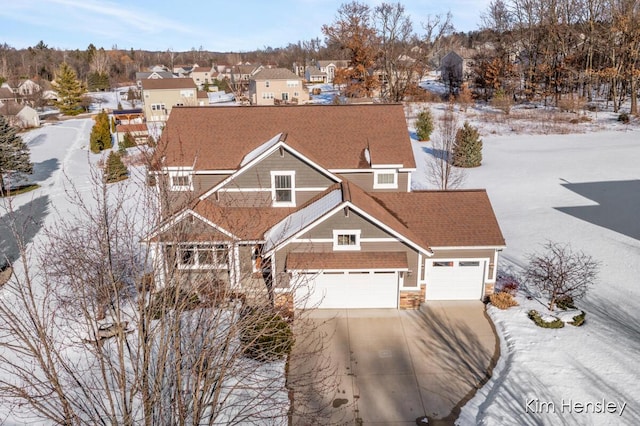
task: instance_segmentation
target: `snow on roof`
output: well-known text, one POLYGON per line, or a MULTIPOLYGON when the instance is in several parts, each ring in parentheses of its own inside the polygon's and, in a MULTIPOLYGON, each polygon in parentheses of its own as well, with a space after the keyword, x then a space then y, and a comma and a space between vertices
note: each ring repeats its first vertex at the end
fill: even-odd
POLYGON ((242 167, 265 152, 276 144, 281 140, 282 134, 283 133, 279 133, 271 139, 256 148, 245 155, 241 162, 240 166, 242 167))
POLYGON ((342 196, 342 190, 338 188, 290 215, 275 225, 265 233, 265 252, 269 251, 277 245, 292 236, 312 223, 328 211, 338 206, 343 201, 342 196))

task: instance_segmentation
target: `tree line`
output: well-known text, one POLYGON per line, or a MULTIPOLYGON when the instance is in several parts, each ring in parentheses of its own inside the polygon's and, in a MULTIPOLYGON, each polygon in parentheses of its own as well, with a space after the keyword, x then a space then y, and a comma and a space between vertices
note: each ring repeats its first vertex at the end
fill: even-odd
MULTIPOLYGON (((416 93, 418 81, 429 71, 437 69, 443 56, 451 50, 460 52, 470 66, 466 76, 478 97, 488 100, 496 97, 524 101, 544 101, 560 106, 563 101, 606 99, 617 112, 624 101, 630 100, 632 113, 637 114, 638 61, 640 53, 640 3, 635 0, 493 0, 481 16, 480 29, 466 33, 455 32, 450 14, 429 16, 425 22, 415 23, 401 3, 383 3, 374 7, 357 0, 340 5, 333 22, 322 26, 323 40, 318 38, 291 43, 283 47, 266 47, 249 52, 211 52, 195 47, 188 52, 128 50, 114 46, 110 49, 89 45, 86 50, 61 50, 50 47, 42 41, 26 49, 16 49, 6 44, 0 45, 0 81, 37 77, 50 82, 62 61, 68 63, 90 90, 104 90, 119 83, 134 81, 136 72, 157 64, 169 66, 197 63, 201 66, 247 62, 269 64, 286 68, 320 59, 346 59, 351 66, 336 76, 337 82, 346 84, 346 96, 368 96, 375 92, 387 101, 400 101, 416 93)), ((452 92, 458 91, 459 82, 451 82, 452 92)))

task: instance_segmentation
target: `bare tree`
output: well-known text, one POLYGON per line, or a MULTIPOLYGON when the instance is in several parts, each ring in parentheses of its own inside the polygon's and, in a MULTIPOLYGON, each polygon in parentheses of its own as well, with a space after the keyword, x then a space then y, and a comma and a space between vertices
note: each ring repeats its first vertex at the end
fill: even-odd
POLYGON ((431 157, 427 166, 427 178, 429 182, 435 185, 438 189, 445 190, 458 188, 464 183, 465 175, 463 170, 454 166, 452 159, 452 153, 455 142, 458 129, 458 122, 453 109, 453 103, 449 103, 445 110, 444 114, 439 121, 436 127, 436 131, 432 139, 431 157))
MULTIPOLYGON (((323 337, 313 331, 317 325, 302 315, 288 319, 275 310, 263 291, 247 295, 223 285, 217 270, 199 271, 172 266, 190 261, 211 262, 232 262, 226 251, 200 253, 169 244, 161 252, 167 261, 161 263, 139 239, 160 223, 158 192, 125 181, 109 187, 97 172, 91 197, 71 185, 67 189, 74 213, 63 212, 33 247, 23 244, 20 229, 13 229, 21 255, 10 281, 3 286, 0 301, 0 402, 16 407, 13 414, 15 422, 51 422, 57 424, 189 425, 212 424, 286 424, 288 416, 305 415, 320 422, 330 400, 322 406, 291 405, 287 393, 294 388, 303 401, 306 389, 330 394, 335 379, 322 352, 323 337), (304 339, 313 336, 318 339, 291 352, 291 328, 304 339), (289 363, 307 366, 284 378, 285 358, 289 363), (154 288, 154 276, 165 274, 164 288, 154 288)), ((187 221, 157 237, 165 241, 187 241, 197 225, 187 221)))
POLYGON ((553 311, 557 301, 562 298, 580 299, 586 295, 589 288, 596 282, 599 268, 599 263, 590 256, 580 251, 573 251, 569 244, 561 244, 554 242, 547 242, 544 246, 544 252, 529 255, 529 260, 524 272, 525 281, 536 290, 549 298, 549 310, 553 311))

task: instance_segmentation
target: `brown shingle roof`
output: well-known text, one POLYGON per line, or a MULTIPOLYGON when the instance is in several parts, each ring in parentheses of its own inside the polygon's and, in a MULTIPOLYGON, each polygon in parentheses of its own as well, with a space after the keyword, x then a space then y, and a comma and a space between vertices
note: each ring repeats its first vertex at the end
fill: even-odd
POLYGON ((376 193, 371 195, 424 240, 428 241, 431 247, 490 246, 504 246, 505 242, 486 191, 482 190, 462 190, 458 191, 419 191, 408 193, 376 193))
POLYGON ((324 167, 330 169, 351 169, 361 167, 360 161, 363 150, 368 146, 373 164, 401 164, 405 167, 414 168, 415 163, 402 104, 383 104, 379 105, 311 105, 280 107, 276 106, 257 106, 245 108, 220 108, 188 107, 174 108, 163 132, 161 145, 165 147, 157 152, 166 157, 164 166, 190 166, 194 164, 197 170, 236 169, 248 152, 280 133, 285 133, 299 144, 324 167))
POLYGON ((148 132, 148 129, 146 124, 136 123, 138 124, 121 124, 116 126, 116 132, 121 133, 132 132, 148 132))
POLYGON ((326 252, 319 253, 305 252, 294 252, 288 254, 286 261, 286 270, 320 270, 343 269, 404 269, 408 268, 408 264, 406 252, 344 252, 340 253, 326 252))
POLYGON ((276 80, 280 79, 285 80, 299 80, 301 78, 288 69, 284 68, 265 68, 257 73, 250 78, 256 80, 276 80))
POLYGON ((195 82, 190 78, 174 78, 166 79, 145 79, 141 80, 143 90, 173 89, 187 89, 189 88, 196 89, 195 82))

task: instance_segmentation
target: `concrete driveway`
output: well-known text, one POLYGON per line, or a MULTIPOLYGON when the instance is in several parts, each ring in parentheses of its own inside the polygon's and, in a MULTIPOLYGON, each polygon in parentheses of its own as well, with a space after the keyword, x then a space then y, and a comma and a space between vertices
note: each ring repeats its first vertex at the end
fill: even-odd
POLYGON ((409 311, 378 309, 366 310, 320 310, 302 313, 312 330, 306 328, 304 335, 299 332, 289 368, 289 383, 293 390, 293 424, 425 424, 421 421, 427 417, 430 425, 452 424, 459 414, 459 409, 487 379, 498 357, 499 345, 492 325, 484 313, 484 305, 479 302, 429 302, 419 311, 409 311), (317 379, 310 386, 308 378, 315 373, 317 379))

